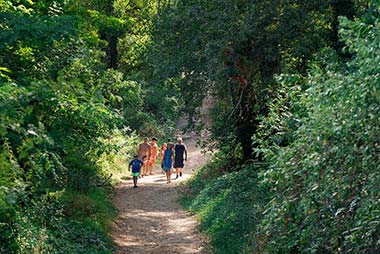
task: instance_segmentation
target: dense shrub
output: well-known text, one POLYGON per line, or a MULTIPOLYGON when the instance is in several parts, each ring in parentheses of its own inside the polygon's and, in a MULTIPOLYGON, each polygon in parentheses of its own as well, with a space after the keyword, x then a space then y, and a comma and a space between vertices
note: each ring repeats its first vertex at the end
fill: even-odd
POLYGON ((145 92, 140 82, 127 76, 133 76, 108 67, 106 37, 102 36, 102 31, 113 32, 120 36, 125 32, 127 21, 101 14, 91 9, 108 7, 100 3, 68 1, 0 1, 0 13, 0 253, 111 253, 112 247, 107 235, 108 227, 115 215, 109 199, 109 191, 104 188, 110 184, 110 173, 125 168, 125 161, 132 157, 139 134, 159 134, 154 127, 157 122, 153 115, 143 111, 145 102, 145 92), (93 13, 93 21, 87 17, 89 13, 93 13))
POLYGON ((314 68, 308 80, 308 89, 302 100, 309 114, 299 119, 302 123, 294 133, 295 138, 289 146, 276 149, 269 159, 270 169, 262 174, 262 182, 275 191, 273 198, 267 205, 265 215, 258 234, 262 242, 258 243, 264 248, 258 248, 258 252, 271 253, 369 253, 379 251, 379 235, 380 225, 378 221, 380 210, 378 204, 380 183, 379 175, 380 163, 378 138, 379 128, 379 81, 378 72, 380 27, 378 21, 371 24, 352 22, 342 19, 342 36, 354 58, 346 64, 339 65, 336 57, 330 57, 328 66, 322 69, 314 68))
MULTIPOLYGON (((69 247, 57 239, 61 239, 69 244, 73 230, 71 226, 81 223, 81 218, 76 215, 70 219, 66 218, 69 213, 64 213, 63 207, 70 204, 61 193, 66 189, 82 193, 83 197, 78 196, 78 203, 91 193, 96 186, 103 183, 102 168, 96 164, 99 157, 95 151, 100 149, 102 144, 98 138, 111 132, 117 122, 118 117, 103 105, 88 96, 88 101, 85 97, 87 90, 81 89, 82 97, 78 98, 75 90, 63 92, 64 86, 59 87, 53 82, 36 82, 28 87, 22 87, 12 83, 3 83, 0 89, 1 121, 0 127, 1 143, 0 151, 1 157, 0 190, 1 204, 0 208, 1 220, 1 253, 54 253, 69 247), (64 227, 58 230, 70 231, 71 233, 57 238, 53 241, 57 227, 64 227)), ((81 235, 92 234, 99 234, 99 241, 107 241, 104 233, 106 228, 90 226, 98 219, 92 216, 93 222, 89 222, 87 226, 83 226, 81 235)), ((89 205, 98 213, 102 213, 99 207, 91 206, 86 202, 82 202, 77 206, 78 210, 83 209, 89 205)), ((91 236, 82 240, 87 243, 89 249, 91 236)), ((103 247, 106 254, 110 246, 108 242, 103 247)), ((101 196, 102 203, 109 197, 101 196)), ((110 222, 100 220, 100 224, 106 224, 110 222)), ((70 253, 79 253, 77 249, 70 253)), ((112 207, 111 203, 106 205, 112 207)))

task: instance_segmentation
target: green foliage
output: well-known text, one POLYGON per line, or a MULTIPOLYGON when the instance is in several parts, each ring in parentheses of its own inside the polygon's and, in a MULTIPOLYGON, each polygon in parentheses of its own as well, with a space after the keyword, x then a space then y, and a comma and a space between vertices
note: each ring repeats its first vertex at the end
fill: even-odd
POLYGON ((189 210, 200 215, 201 228, 210 238, 213 249, 213 253, 248 253, 248 245, 250 241, 250 234, 256 227, 262 216, 262 206, 265 202, 265 192, 259 188, 254 166, 251 165, 243 168, 239 172, 227 173, 215 173, 215 170, 226 162, 222 160, 216 160, 198 172, 189 182, 190 191, 185 197, 184 202, 189 210))
POLYGON ((115 212, 108 200, 108 192, 99 186, 110 185, 110 173, 123 172, 141 135, 163 137, 173 131, 172 126, 181 111, 187 114, 191 126, 206 95, 214 98, 212 139, 222 154, 212 164, 201 170, 191 182, 186 203, 191 211, 200 214, 202 229, 211 237, 214 253, 379 253, 379 126, 379 1, 330 0, 326 1, 204 1, 86 0, 82 1, 18 0, 0 1, 0 253, 110 253, 112 248, 106 234, 115 212), (340 18, 341 30, 338 38, 338 21, 341 14, 351 18, 340 18))
POLYGON ((110 190, 106 188, 96 188, 98 189, 93 189, 86 194, 80 194, 73 192, 67 192, 63 198, 64 202, 63 211, 68 217, 77 219, 80 218, 86 222, 92 224, 97 227, 101 228, 103 232, 107 232, 109 230, 109 226, 112 221, 117 214, 115 209, 112 204, 109 198, 110 190), (96 219, 89 219, 94 218, 96 219))
POLYGON ((48 253, 61 254, 65 253, 74 254, 78 253, 83 254, 97 253, 104 254, 112 254, 112 244, 110 240, 104 233, 100 233, 98 227, 90 223, 87 222, 69 221, 62 223, 51 235, 49 240, 51 248, 48 253))
MULTIPOLYGON (((71 193, 59 192, 51 192, 31 201, 26 197, 22 197, 23 201, 29 204, 22 209, 18 208, 12 216, 11 233, 2 243, 8 242, 8 245, 1 245, 1 253, 14 253, 17 247, 17 253, 61 253, 111 253, 112 246, 111 242, 105 234, 108 230, 108 226, 115 216, 116 213, 108 199, 109 192, 106 190, 97 189, 92 191, 87 195, 80 195, 71 193), (17 233, 17 238, 10 241, 17 233)), ((7 231, 2 231, 2 237, 6 235, 7 231)))
POLYGON ((106 172, 110 172, 113 174, 124 173, 127 171, 129 162, 132 160, 136 152, 136 148, 141 141, 139 137, 134 132, 132 133, 128 130, 120 131, 122 130, 114 130, 111 137, 105 138, 101 140, 103 147, 102 152, 97 163, 102 170, 106 172))
POLYGON ((336 22, 338 15, 357 9, 363 3, 351 1, 287 1, 178 1, 175 6, 163 9, 155 20, 152 32, 152 41, 147 57, 149 72, 154 83, 162 83, 169 79, 174 81, 180 92, 179 102, 190 119, 195 118, 199 106, 206 95, 215 97, 220 114, 213 120, 215 124, 212 129, 213 139, 219 142, 221 149, 228 141, 230 147, 239 144, 241 156, 244 160, 262 158, 253 156, 251 138, 256 133, 261 117, 266 115, 269 104, 277 92, 274 76, 281 73, 293 73, 306 74, 308 64, 323 47, 336 45, 336 22))
MULTIPOLYGON (((104 1, 42 1, 1 1, 0 24, 0 240, 0 253, 112 253, 112 245, 107 236, 108 228, 116 214, 110 202, 110 193, 103 188, 111 184, 110 173, 126 170, 126 162, 133 155, 140 134, 165 135, 157 128, 157 123, 166 120, 164 111, 159 118, 151 112, 144 112, 147 93, 137 69, 126 73, 109 68, 107 43, 113 42, 106 36, 122 37, 136 24, 131 12, 115 15, 104 1)), ((139 56, 142 52, 131 52, 122 63, 129 63, 128 57, 139 56)), ((177 116, 170 112, 170 119, 177 116)), ((140 37, 137 28, 134 33, 140 37)), ((140 42, 142 48, 146 39, 140 42)), ((146 8, 153 9, 151 4, 146 8)))
POLYGON ((379 23, 371 25, 342 19, 342 36, 350 52, 356 56, 346 64, 337 65, 334 57, 330 59, 330 64, 323 69, 314 69, 308 79, 308 88, 302 100, 308 114, 302 114, 300 128, 292 131, 295 138, 287 147, 277 149, 269 157, 270 169, 261 175, 263 183, 270 186, 275 191, 272 201, 266 205, 266 215, 258 236, 265 241, 257 244, 265 247, 259 251, 266 253, 282 253, 286 252, 301 253, 367 253, 378 250, 379 244, 377 219, 380 215, 375 200, 379 199, 379 181, 378 140, 377 136, 379 123, 378 106, 378 61, 379 23))
MULTIPOLYGON (((278 75, 271 100, 266 103, 267 112, 259 118, 260 122, 252 137, 254 151, 261 159, 260 163, 247 162, 246 168, 259 173, 251 179, 245 168, 236 167, 237 172, 220 177, 222 171, 213 166, 200 172, 190 183, 189 199, 185 202, 191 210, 200 216, 202 228, 209 234, 215 253, 376 253, 380 251, 379 236, 379 173, 379 85, 379 37, 380 25, 377 5, 373 4, 361 20, 351 21, 345 17, 340 18, 340 38, 343 45, 340 50, 335 43, 313 54, 314 61, 303 69, 296 67, 305 60, 304 56, 292 59, 297 54, 285 55, 285 72, 294 73, 278 75), (255 224, 247 220, 247 228, 232 216, 232 209, 243 218, 254 218, 255 224), (241 187, 243 191, 239 194, 232 186, 241 187), (259 190, 265 190, 265 195, 258 195, 259 190), (246 182, 250 187, 245 193, 246 182), (234 242, 236 236, 244 235, 234 242), (240 200, 246 201, 242 206, 240 200)), ((326 16, 319 16, 315 21, 324 27, 330 14, 326 16)), ((221 116, 226 102, 218 100, 217 105, 223 109, 216 109, 216 115, 221 116)), ((230 145, 227 160, 236 157, 230 145)), ((224 135, 226 142, 235 141, 234 136, 224 135)), ((216 123, 221 136, 224 129, 216 123)), ((321 39, 328 39, 326 34, 320 33, 321 39)))
MULTIPOLYGON (((97 154, 91 151, 101 146, 97 141, 98 137, 107 134, 118 118, 105 105, 90 99, 86 101, 86 91, 77 88, 64 92, 64 86, 58 86, 53 82, 37 82, 27 88, 23 88, 14 84, 4 84, 1 88, 1 98, 0 102, 2 110, 0 114, 2 120, 0 130, 2 140, 1 155, 1 195, 2 232, 1 237, 7 244, 7 253, 32 253, 51 253, 57 249, 47 241, 54 233, 55 219, 60 226, 65 221, 64 214, 59 212, 63 205, 59 193, 65 188, 86 193, 101 182, 100 168, 96 166, 97 154), (75 93, 83 95, 80 101, 75 93)), ((102 211, 99 207, 94 206, 94 211, 102 211)), ((96 228, 88 227, 89 233, 96 228)), ((102 227, 95 231, 102 232, 102 227)))
POLYGON ((98 12, 99 11, 90 10, 89 13, 90 18, 92 19, 92 23, 101 31, 106 31, 112 34, 120 35, 124 33, 127 29, 129 24, 125 20, 119 19, 115 17, 109 17, 98 12))
POLYGON ((70 46, 73 46, 69 38, 74 38, 78 32, 78 18, 73 16, 64 15, 58 16, 43 16, 33 15, 21 12, 4 11, 0 13, 0 25, 2 29, 0 29, 0 63, 9 70, 7 76, 13 79, 17 79, 21 84, 25 85, 31 80, 37 80, 45 78, 55 78, 58 72, 64 65, 68 64, 68 59, 73 50, 70 46), (55 58, 54 62, 50 61, 55 58), (62 58, 59 57, 66 56, 62 58))

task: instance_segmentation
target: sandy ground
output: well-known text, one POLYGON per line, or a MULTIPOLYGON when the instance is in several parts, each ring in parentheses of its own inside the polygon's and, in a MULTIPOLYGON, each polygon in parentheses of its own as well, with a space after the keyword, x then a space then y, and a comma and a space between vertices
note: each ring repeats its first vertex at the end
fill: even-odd
POLYGON ((195 135, 183 135, 184 141, 188 148, 188 160, 185 165, 183 177, 173 181, 169 184, 166 183, 166 178, 158 167, 154 170, 154 175, 139 179, 137 189, 132 189, 132 180, 124 181, 116 187, 116 194, 114 198, 114 202, 119 211, 119 216, 112 230, 112 237, 117 246, 115 254, 138 254, 142 253, 151 254, 173 254, 177 253, 186 254, 205 254, 210 252, 207 249, 207 240, 197 229, 198 223, 192 215, 184 211, 178 203, 178 199, 182 188, 180 183, 186 180, 192 173, 209 160, 209 157, 202 155, 199 149, 195 145, 195 135))

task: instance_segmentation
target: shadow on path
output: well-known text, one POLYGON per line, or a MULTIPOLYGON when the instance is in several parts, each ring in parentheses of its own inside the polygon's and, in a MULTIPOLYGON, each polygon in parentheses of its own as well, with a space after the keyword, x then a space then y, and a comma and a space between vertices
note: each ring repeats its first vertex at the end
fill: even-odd
POLYGON ((115 254, 174 254, 178 253, 185 254, 204 254, 209 253, 205 248, 207 241, 197 229, 198 223, 190 214, 184 211, 178 203, 179 193, 179 183, 191 176, 192 169, 199 167, 208 161, 208 158, 204 157, 191 141, 193 140, 188 140, 189 160, 186 164, 183 177, 173 181, 169 184, 166 183, 166 177, 161 173, 161 169, 157 168, 154 175, 145 177, 138 180, 138 188, 133 190, 131 180, 125 181, 116 187, 116 194, 114 198, 114 202, 119 210, 119 217, 113 228, 112 237, 116 244, 117 248, 115 254))

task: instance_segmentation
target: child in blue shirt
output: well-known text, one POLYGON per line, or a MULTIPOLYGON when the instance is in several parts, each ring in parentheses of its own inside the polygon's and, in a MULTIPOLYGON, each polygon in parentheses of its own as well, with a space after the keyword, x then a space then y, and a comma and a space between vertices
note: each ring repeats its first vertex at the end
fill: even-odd
POLYGON ((129 171, 131 171, 131 166, 132 168, 132 173, 134 185, 133 188, 137 188, 137 180, 140 174, 141 167, 144 165, 143 161, 142 161, 138 159, 138 155, 135 155, 133 160, 129 163, 129 171))

